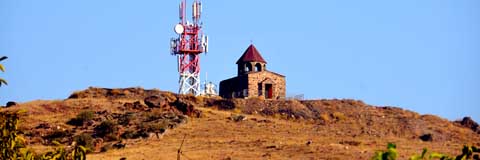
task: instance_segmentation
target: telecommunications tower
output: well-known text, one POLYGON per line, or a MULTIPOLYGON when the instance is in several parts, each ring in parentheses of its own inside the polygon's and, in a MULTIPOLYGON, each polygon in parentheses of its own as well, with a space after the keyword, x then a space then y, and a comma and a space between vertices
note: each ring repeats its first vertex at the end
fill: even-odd
POLYGON ((179 11, 179 16, 180 22, 174 26, 174 31, 178 34, 178 38, 172 38, 170 44, 171 50, 171 54, 177 56, 178 60, 178 70, 180 75, 179 80, 179 94, 192 94, 196 96, 200 95, 200 54, 208 52, 208 36, 203 35, 202 28, 201 16, 202 10, 202 4, 200 0, 194 0, 192 7, 192 22, 187 20, 186 0, 182 0, 180 4, 179 11))

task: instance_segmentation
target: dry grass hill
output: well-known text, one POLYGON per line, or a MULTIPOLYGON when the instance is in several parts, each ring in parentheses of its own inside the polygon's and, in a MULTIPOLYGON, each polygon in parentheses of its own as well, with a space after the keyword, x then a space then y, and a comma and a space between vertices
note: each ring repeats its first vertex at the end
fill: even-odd
POLYGON ((433 115, 424 115, 394 107, 383 107, 371 106, 356 100, 312 100, 300 101, 294 100, 228 99, 184 96, 157 90, 146 90, 138 88, 114 89, 90 88, 83 91, 73 93, 68 99, 47 101, 41 100, 24 103, 0 110, 0 112, 23 109, 29 111, 21 119, 21 130, 28 143, 37 153, 41 153, 53 147, 53 140, 69 146, 74 140, 92 149, 87 159, 117 159, 125 158, 129 160, 168 159, 177 159, 177 151, 183 140, 181 159, 370 159, 376 150, 384 149, 388 142, 395 142, 401 159, 405 159, 414 154, 419 154, 424 146, 434 151, 454 155, 458 154, 463 145, 480 145, 480 126, 467 117, 462 121, 453 122, 433 115))

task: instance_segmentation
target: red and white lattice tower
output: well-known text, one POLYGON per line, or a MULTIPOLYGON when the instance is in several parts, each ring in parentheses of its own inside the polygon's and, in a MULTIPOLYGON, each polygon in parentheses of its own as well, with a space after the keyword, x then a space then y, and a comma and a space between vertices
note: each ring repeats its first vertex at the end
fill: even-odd
POLYGON ((180 10, 179 14, 180 22, 175 26, 174 31, 179 35, 178 38, 171 38, 171 54, 178 56, 178 70, 180 74, 179 81, 179 94, 192 94, 197 96, 201 93, 200 88, 200 54, 208 51, 208 38, 202 32, 202 23, 201 21, 202 5, 200 0, 194 0, 192 7, 192 22, 187 20, 186 0, 182 0, 180 6, 180 10))

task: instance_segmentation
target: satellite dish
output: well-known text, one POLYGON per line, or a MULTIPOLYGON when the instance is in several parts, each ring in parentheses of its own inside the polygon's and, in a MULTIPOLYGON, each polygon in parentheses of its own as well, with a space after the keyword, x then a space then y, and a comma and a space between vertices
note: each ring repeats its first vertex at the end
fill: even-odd
POLYGON ((182 34, 184 31, 184 26, 182 24, 179 24, 175 25, 174 29, 177 34, 182 34))

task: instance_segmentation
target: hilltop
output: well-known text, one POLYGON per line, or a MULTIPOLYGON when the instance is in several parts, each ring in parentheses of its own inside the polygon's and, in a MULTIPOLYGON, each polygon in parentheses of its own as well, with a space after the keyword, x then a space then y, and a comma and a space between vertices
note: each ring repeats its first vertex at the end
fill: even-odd
POLYGON ((53 147, 52 141, 58 141, 65 145, 70 145, 74 139, 85 139, 94 152, 88 155, 88 159, 119 159, 123 157, 129 159, 176 159, 177 150, 184 139, 183 156, 188 159, 308 159, 344 159, 354 157, 358 159, 369 159, 376 150, 383 149, 388 142, 396 143, 403 160, 411 155, 420 153, 423 147, 427 147, 431 150, 452 155, 458 154, 463 145, 480 145, 480 131, 478 124, 467 118, 462 121, 453 122, 433 115, 423 115, 396 107, 368 105, 358 100, 339 99, 323 100, 265 100, 256 98, 246 99, 224 99, 216 97, 196 97, 188 95, 180 95, 158 90, 145 90, 141 88, 109 89, 105 88, 91 88, 73 93, 66 100, 40 100, 18 104, 12 107, 0 109, 0 112, 23 109, 29 111, 21 118, 22 122, 20 127, 30 146, 39 153, 53 147))

